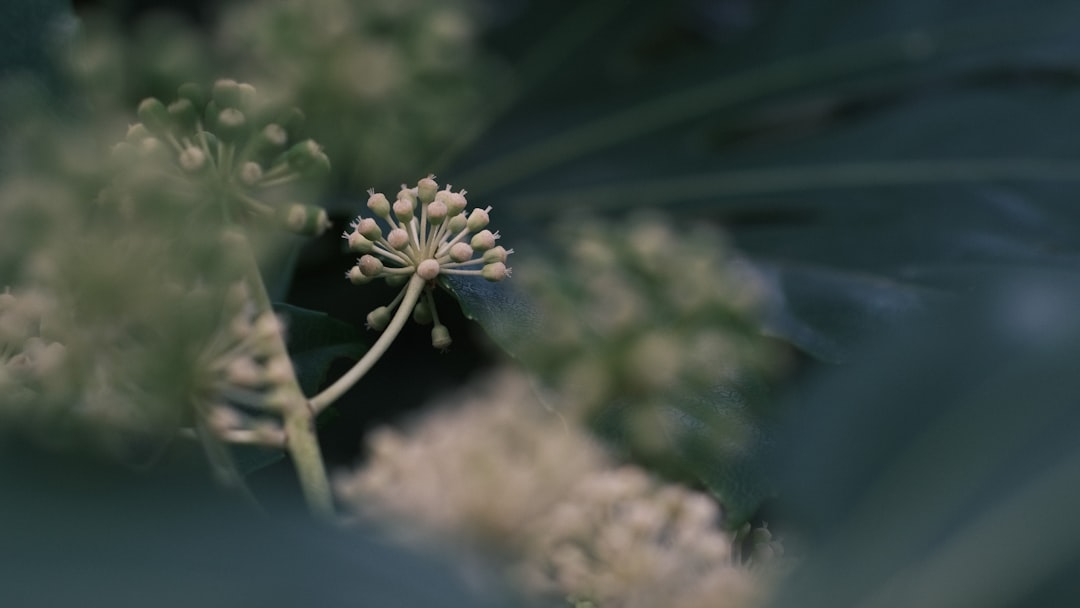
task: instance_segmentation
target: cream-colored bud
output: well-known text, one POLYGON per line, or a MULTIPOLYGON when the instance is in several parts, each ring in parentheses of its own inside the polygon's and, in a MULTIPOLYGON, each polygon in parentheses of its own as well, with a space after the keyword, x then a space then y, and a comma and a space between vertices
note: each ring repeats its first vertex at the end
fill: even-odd
POLYGON ((390 321, 391 317, 391 313, 388 307, 384 306, 380 306, 369 313, 366 320, 368 328, 377 331, 381 331, 386 328, 390 321))
POLYGON ((394 215, 399 221, 404 223, 412 220, 414 216, 415 203, 412 198, 398 198, 393 204, 394 215))
POLYGON ((501 262, 497 262, 485 265, 480 273, 487 281, 497 282, 504 279, 510 275, 510 270, 501 262))
POLYGON ((351 251, 361 253, 367 253, 373 250, 374 243, 363 235, 355 231, 347 234, 348 246, 351 251))
POLYGON ((440 264, 435 260, 430 258, 421 262, 417 267, 416 274, 425 280, 432 280, 437 277, 440 271, 440 264))
POLYGON ((394 249, 400 251, 406 249, 410 242, 410 238, 406 230, 401 228, 392 229, 387 236, 387 243, 394 249))
POLYGON ((429 223, 436 226, 442 223, 447 216, 447 207, 442 201, 434 201, 427 207, 427 215, 429 223))
POLYGON ((207 159, 205 153, 199 147, 189 146, 182 151, 179 156, 179 164, 185 171, 192 172, 198 171, 205 167, 207 163, 207 159))
POLYGON ((479 251, 486 251, 495 247, 496 236, 490 230, 483 230, 473 236, 470 242, 473 249, 479 251))
POLYGON ((463 262, 467 261, 473 257, 474 251, 470 244, 460 242, 455 244, 450 248, 449 255, 451 259, 456 262, 463 262))
POLYGON ((254 186, 262 177, 263 171, 259 164, 250 161, 243 164, 240 171, 240 179, 246 186, 254 186))
POLYGON ((371 255, 364 255, 359 260, 357 265, 364 276, 371 277, 373 278, 379 276, 384 271, 384 266, 381 260, 371 255))
POLYGON ((375 241, 382 237, 382 230, 378 223, 373 218, 361 218, 356 225, 356 231, 365 237, 370 240, 375 241))
POLYGON ((360 267, 358 266, 353 266, 347 273, 346 275, 348 279, 352 284, 357 285, 366 284, 373 279, 362 274, 360 267))
POLYGON ((429 176, 420 180, 417 185, 417 196, 422 204, 427 204, 433 201, 438 190, 438 185, 433 175, 429 175, 429 176))
POLYGON ((432 344, 434 348, 441 350, 445 350, 452 344, 452 340, 446 327, 442 325, 436 325, 432 330, 432 344))
POLYGON ((473 209, 469 216, 466 224, 470 232, 474 232, 480 230, 488 225, 489 221, 489 216, 487 210, 481 209, 473 209))

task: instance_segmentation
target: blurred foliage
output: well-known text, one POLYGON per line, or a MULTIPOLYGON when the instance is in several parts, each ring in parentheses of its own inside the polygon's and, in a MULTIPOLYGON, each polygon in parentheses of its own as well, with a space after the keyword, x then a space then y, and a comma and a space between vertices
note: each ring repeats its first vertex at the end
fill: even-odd
POLYGON ((1080 327, 1074 312, 1080 286, 1075 274, 1046 271, 1014 274, 978 288, 941 311, 921 317, 861 349, 859 359, 848 367, 819 374, 795 405, 780 441, 785 445, 782 520, 800 533, 807 548, 802 567, 783 589, 775 606, 1069 606, 1077 600, 1080 542, 1075 514, 1080 504, 1080 457, 1074 436, 1080 420, 1076 399, 1080 386, 1074 371, 1080 327))
POLYGON ((220 494, 190 457, 170 462, 150 476, 91 459, 44 453, 5 436, 0 442, 0 483, 5 499, 0 506, 0 564, 6 575, 0 598, 3 605, 36 606, 71 605, 120 608, 152 605, 167 608, 258 606, 289 607, 314 603, 321 606, 391 605, 406 608, 438 606, 479 608, 523 604, 505 600, 492 588, 482 589, 433 557, 400 549, 371 528, 346 530, 314 524, 305 513, 284 507, 272 518, 252 512, 251 506, 220 494))

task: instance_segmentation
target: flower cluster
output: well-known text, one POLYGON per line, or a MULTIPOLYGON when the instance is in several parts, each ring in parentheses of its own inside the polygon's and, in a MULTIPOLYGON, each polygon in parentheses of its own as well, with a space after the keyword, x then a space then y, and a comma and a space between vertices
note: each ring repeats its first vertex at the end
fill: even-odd
POLYGON ((369 462, 359 472, 339 478, 336 490, 343 501, 362 514, 390 519, 427 535, 500 548, 518 542, 524 526, 560 500, 585 473, 606 467, 608 458, 596 442, 576 428, 568 427, 552 412, 545 410, 533 395, 527 379, 519 373, 505 371, 437 408, 406 432, 383 427, 368 438, 369 462))
POLYGON ((369 438, 369 461, 357 473, 338 478, 337 489, 342 502, 362 514, 395 522, 412 541, 450 541, 492 551, 509 561, 507 574, 530 591, 572 598, 582 605, 617 608, 660 606, 691 608, 710 606, 743 606, 761 590, 756 574, 732 558, 731 538, 718 528, 719 508, 711 497, 659 481, 636 467, 613 468, 611 459, 587 433, 543 406, 534 393, 527 376, 506 370, 458 400, 426 416, 407 432, 382 428, 369 438))
POLYGON ((281 320, 271 311, 257 312, 247 285, 239 281, 230 287, 226 298, 222 323, 200 356, 196 368, 199 374, 195 392, 197 413, 205 418, 211 431, 232 443, 250 443, 281 446, 285 440, 280 416, 288 409, 302 406, 305 397, 297 390, 292 362, 280 347, 283 328, 281 320))
POLYGON ((773 352, 760 335, 756 316, 762 301, 762 291, 746 264, 732 255, 719 235, 708 230, 678 231, 658 217, 639 217, 626 222, 580 222, 565 226, 559 242, 568 259, 557 267, 539 265, 526 272, 526 286, 534 295, 544 319, 543 330, 519 346, 522 356, 551 381, 585 415, 615 400, 643 403, 664 400, 674 391, 688 387, 707 388, 749 370, 767 369, 773 362, 773 352))
POLYGON ((46 330, 47 318, 52 311, 53 303, 45 294, 30 291, 17 295, 6 291, 0 294, 0 392, 3 396, 3 406, 0 410, 0 416, 29 417, 41 414, 33 409, 42 402, 54 402, 65 395, 72 384, 66 380, 67 349, 63 344, 51 338, 46 330))
POLYGON ((178 98, 167 105, 156 98, 146 98, 138 107, 139 122, 130 127, 124 141, 114 146, 113 153, 121 172, 120 179, 105 195, 129 206, 142 196, 158 203, 174 200, 192 214, 200 213, 232 223, 274 220, 292 232, 317 236, 330 226, 326 212, 319 207, 295 202, 279 203, 267 195, 269 189, 325 175, 329 170, 329 161, 319 145, 309 139, 297 141, 297 129, 303 117, 296 109, 282 111, 259 104, 254 87, 248 84, 222 78, 208 92, 192 82, 179 86, 178 98))
POLYGON ((519 568, 518 574, 531 588, 568 595, 573 600, 601 607, 646 608, 660 605, 680 608, 723 606, 747 606, 759 591, 752 572, 731 562, 731 538, 716 527, 720 512, 711 497, 674 485, 660 483, 638 468, 626 467, 592 473, 577 484, 566 500, 549 510, 533 527, 527 561, 519 568))
MULTIPOLYGON (((351 252, 363 254, 345 276, 354 284, 363 284, 381 277, 391 284, 403 284, 415 275, 427 283, 425 294, 412 311, 414 320, 422 324, 433 323, 432 338, 433 346, 444 350, 451 342, 448 331, 439 321, 431 291, 435 281, 442 275, 466 275, 479 276, 490 281, 500 281, 510 276, 511 270, 505 263, 513 251, 498 245, 499 233, 488 229, 490 207, 467 210, 466 191, 453 192, 450 185, 441 190, 432 175, 420 180, 412 189, 403 184, 393 203, 383 194, 371 190, 367 205, 373 214, 385 222, 385 227, 372 217, 359 216, 351 225, 352 230, 342 234, 351 252)), ((402 290, 390 305, 378 307, 367 316, 368 327, 381 331, 388 326, 395 308, 403 301, 406 290, 402 290)))
POLYGON ((223 8, 216 36, 222 62, 250 78, 263 92, 284 103, 303 107, 309 114, 309 131, 327 146, 349 188, 384 181, 417 166, 424 166, 458 138, 492 100, 491 91, 508 89, 505 78, 499 87, 491 85, 495 63, 476 43, 482 7, 471 0, 279 0, 230 2, 223 8), (363 132, 363 137, 345 135, 363 132))

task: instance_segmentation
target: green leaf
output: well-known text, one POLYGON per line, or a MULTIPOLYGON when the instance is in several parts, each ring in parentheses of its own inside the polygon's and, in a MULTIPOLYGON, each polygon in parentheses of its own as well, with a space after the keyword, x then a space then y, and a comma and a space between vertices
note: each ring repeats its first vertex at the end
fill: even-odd
POLYGON ((467 583, 461 572, 441 558, 400 548, 368 524, 347 528, 313 522, 300 505, 277 505, 273 517, 252 511, 249 504, 223 494, 209 479, 197 458, 183 466, 173 462, 148 475, 94 460, 83 454, 44 454, 4 437, 0 438, 0 490, 6 498, 0 505, 0 566, 5 570, 5 583, 0 589, 0 604, 7 606, 86 606, 188 608, 195 606, 389 606, 412 608, 435 606, 478 608, 515 605, 492 586, 480 591, 472 575, 467 583))
POLYGON ((625 28, 644 38, 676 27, 670 19, 610 28, 619 45, 581 59, 549 83, 544 105, 507 122, 495 132, 491 155, 471 158, 462 178, 498 206, 501 217, 514 216, 504 232, 508 242, 559 216, 584 210, 618 213, 634 207, 662 207, 681 217, 720 222, 730 227, 737 245, 752 255, 774 286, 769 330, 823 361, 843 361, 852 344, 964 289, 964 277, 1021 265, 1072 268, 1080 261, 1080 216, 1072 198, 1080 173, 1080 143, 1063 126, 1080 122, 1080 85, 1070 68, 1080 56, 1072 25, 1080 21, 1080 5, 1050 0, 1023 12, 1004 0, 987 3, 875 0, 854 6, 839 1, 779 3, 735 43, 703 45, 652 72, 644 69, 598 98, 571 87, 581 73, 602 74, 601 62, 626 61, 625 28))
POLYGON ((356 327, 336 319, 327 314, 282 303, 274 303, 275 311, 285 317, 287 346, 302 389, 306 395, 315 394, 325 380, 331 364, 338 358, 359 359, 370 345, 356 327))
POLYGON ((542 329, 538 313, 525 294, 515 287, 512 280, 494 283, 475 277, 453 276, 442 276, 443 285, 458 301, 466 318, 478 322, 492 341, 511 355, 515 355, 515 345, 521 344, 521 340, 527 340, 529 335, 542 329))
POLYGON ((1080 297, 1080 273, 1026 271, 973 288, 971 297, 864 347, 850 365, 822 373, 792 409, 798 413, 779 440, 784 449, 781 518, 807 540, 800 567, 778 593, 774 606, 1066 606, 1075 602, 1080 561, 1080 530, 1075 515, 1080 506, 1080 453, 1074 436, 1080 422, 1076 401, 1080 380, 1075 371, 1080 333, 1074 306, 1080 297))

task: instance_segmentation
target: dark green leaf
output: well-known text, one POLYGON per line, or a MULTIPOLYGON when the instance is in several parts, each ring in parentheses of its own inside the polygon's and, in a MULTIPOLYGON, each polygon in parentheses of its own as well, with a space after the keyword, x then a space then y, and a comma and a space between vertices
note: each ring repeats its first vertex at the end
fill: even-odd
POLYGON ((252 512, 248 505, 224 496, 201 471, 203 465, 160 467, 153 476, 141 475, 79 455, 43 454, 2 438, 0 442, 0 488, 5 498, 0 504, 0 566, 5 573, 0 602, 4 606, 108 606, 113 608, 152 606, 168 608, 259 606, 273 607, 318 606, 474 607, 514 605, 490 587, 485 594, 442 560, 398 548, 368 526, 350 529, 318 524, 299 509, 281 509, 274 517, 252 512))
POLYGON ((777 599, 775 606, 1068 606, 1075 602, 1080 561, 1080 530, 1075 515, 1080 506, 1080 454, 1076 441, 1080 410, 1076 406, 1080 377, 1075 372, 1080 332, 1075 310, 1080 294, 1080 273, 1026 273, 974 289, 971 297, 862 349, 850 365, 823 373, 793 410, 799 413, 779 442, 786 446, 782 490, 785 518, 809 541, 802 565, 777 599))
POLYGON ((287 330, 287 346, 304 393, 308 395, 316 394, 326 377, 330 365, 339 358, 359 359, 370 345, 356 327, 338 320, 324 313, 277 302, 274 310, 285 317, 287 330))

